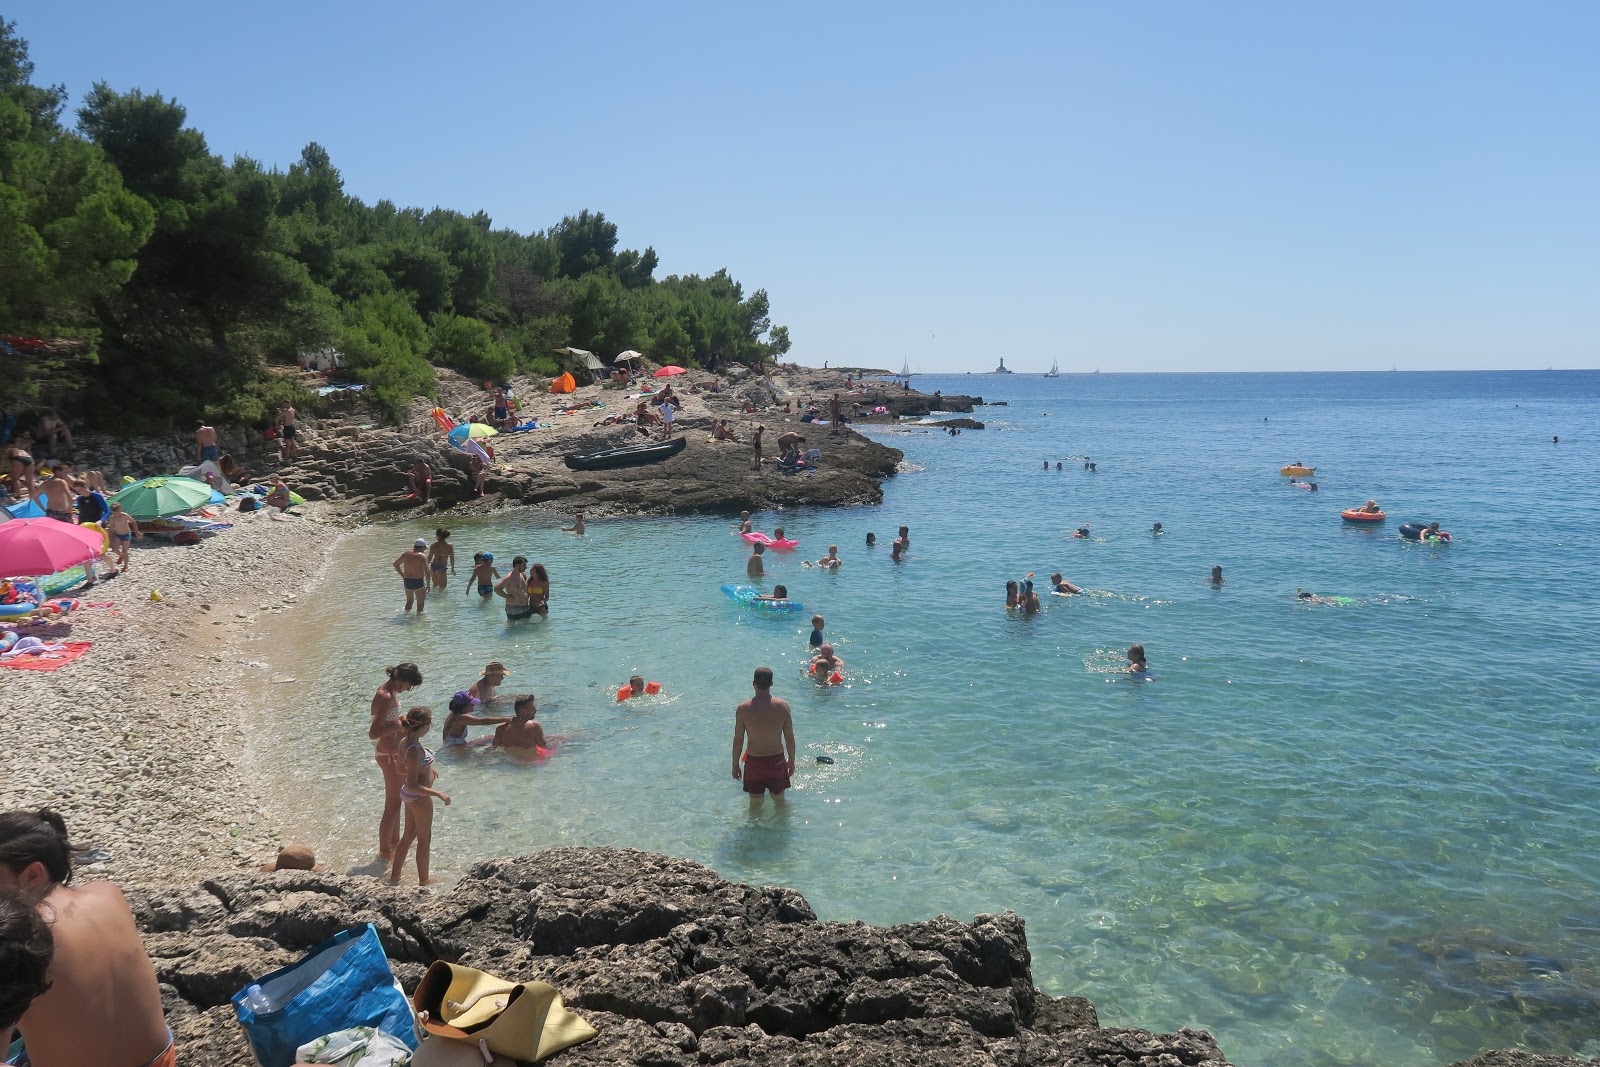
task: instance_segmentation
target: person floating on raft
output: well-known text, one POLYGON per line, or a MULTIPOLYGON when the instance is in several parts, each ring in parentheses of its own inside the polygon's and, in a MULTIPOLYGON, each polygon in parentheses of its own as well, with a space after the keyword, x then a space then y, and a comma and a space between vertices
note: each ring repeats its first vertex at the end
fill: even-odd
POLYGON ((630 679, 627 685, 618 689, 615 701, 620 702, 642 695, 658 695, 663 688, 659 682, 645 682, 642 676, 635 674, 630 679))
POLYGON ((1409 540, 1428 542, 1449 542, 1454 539, 1449 532, 1441 530, 1438 521, 1426 525, 1419 523, 1407 523, 1402 525, 1399 532, 1402 538, 1409 540))
POLYGON ((1085 523, 1073 532, 1072 537, 1079 539, 1087 539, 1091 537, 1089 524, 1085 523))
POLYGON ((810 673, 819 681, 824 681, 828 684, 839 684, 844 681, 843 670, 845 666, 844 661, 835 655, 833 647, 830 643, 823 643, 819 650, 819 654, 812 659, 810 673))

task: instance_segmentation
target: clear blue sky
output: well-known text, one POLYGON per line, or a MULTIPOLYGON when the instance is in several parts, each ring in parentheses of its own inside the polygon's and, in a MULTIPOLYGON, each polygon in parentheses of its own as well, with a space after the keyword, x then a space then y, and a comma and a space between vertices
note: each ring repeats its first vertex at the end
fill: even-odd
POLYGON ((490 213, 497 225, 529 232, 589 207, 618 223, 624 247, 656 247, 664 274, 729 270, 748 288, 770 291, 774 321, 790 326, 799 362, 987 371, 1001 354, 1015 370, 1176 370, 1600 367, 1600 4, 1589 0, 1511 2, 1068 2, 1029 4, 389 2, 188 3, 19 0, 2 12, 30 42, 40 80, 66 83, 76 103, 95 80, 177 97, 215 151, 285 168, 312 139, 328 148, 354 196, 490 213))

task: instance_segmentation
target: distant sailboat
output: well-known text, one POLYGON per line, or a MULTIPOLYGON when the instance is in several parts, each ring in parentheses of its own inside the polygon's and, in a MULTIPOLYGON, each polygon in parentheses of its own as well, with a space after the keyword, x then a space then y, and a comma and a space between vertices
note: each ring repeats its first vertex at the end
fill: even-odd
POLYGON ((1058 360, 1053 360, 1052 366, 1050 370, 1044 374, 1044 377, 1049 378, 1056 378, 1060 376, 1058 360))
POLYGON ((908 360, 903 362, 902 370, 898 373, 900 377, 909 377, 913 375, 909 368, 908 360))
POLYGON ((992 373, 999 374, 1012 374, 1013 372, 1006 368, 1002 357, 999 361, 999 367, 992 373))

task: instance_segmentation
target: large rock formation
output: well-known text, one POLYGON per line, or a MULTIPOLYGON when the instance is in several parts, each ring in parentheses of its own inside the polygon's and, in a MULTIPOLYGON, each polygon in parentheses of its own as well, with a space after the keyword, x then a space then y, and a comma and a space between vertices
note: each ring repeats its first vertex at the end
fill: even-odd
POLYGON ((1140 1030, 1099 1027, 1092 1005, 1080 998, 1053 998, 1034 988, 1023 921, 1014 914, 977 916, 970 924, 944 918, 887 928, 821 921, 794 890, 729 883, 697 863, 629 850, 571 848, 479 864, 447 895, 392 889, 371 878, 299 872, 218 877, 196 888, 135 890, 130 895, 160 980, 184 1062, 217 1067, 250 1067, 252 1061, 228 999, 252 979, 285 964, 343 928, 372 921, 408 992, 435 958, 472 964, 509 978, 549 980, 599 1031, 599 1038, 557 1056, 551 1063, 691 1067, 732 1062, 777 1065, 1101 1065, 1121 1067, 1229 1067, 1213 1038, 1201 1030, 1159 1035, 1140 1030))

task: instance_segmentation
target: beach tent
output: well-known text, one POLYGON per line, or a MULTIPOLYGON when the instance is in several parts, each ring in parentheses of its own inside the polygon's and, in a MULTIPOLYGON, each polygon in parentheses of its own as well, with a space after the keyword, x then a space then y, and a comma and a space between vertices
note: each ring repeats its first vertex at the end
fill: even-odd
POLYGON ((576 387, 576 380, 570 372, 565 372, 552 382, 550 392, 563 394, 573 392, 576 387))
POLYGON ((24 519, 33 518, 46 518, 44 509, 35 498, 11 504, 8 508, 0 509, 5 510, 10 518, 24 519))

